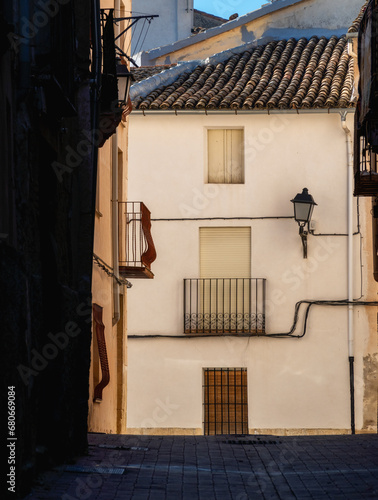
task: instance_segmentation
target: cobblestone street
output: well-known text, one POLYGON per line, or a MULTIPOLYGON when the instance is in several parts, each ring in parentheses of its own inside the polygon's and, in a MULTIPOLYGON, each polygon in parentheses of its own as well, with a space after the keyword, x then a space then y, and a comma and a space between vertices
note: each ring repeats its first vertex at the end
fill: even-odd
POLYGON ((280 499, 378 499, 378 435, 289 437, 261 436, 141 436, 89 434, 89 455, 80 458, 73 464, 57 467, 41 475, 27 499, 76 500, 144 500, 215 499, 219 500, 280 499))

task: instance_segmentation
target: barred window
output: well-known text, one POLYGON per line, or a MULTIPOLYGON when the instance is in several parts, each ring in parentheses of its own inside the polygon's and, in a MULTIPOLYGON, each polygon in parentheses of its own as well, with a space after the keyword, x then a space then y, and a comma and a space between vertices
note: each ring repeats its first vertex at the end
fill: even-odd
POLYGON ((204 371, 204 383, 203 388, 204 400, 204 435, 227 434, 248 434, 248 404, 247 381, 247 368, 206 368, 204 371))

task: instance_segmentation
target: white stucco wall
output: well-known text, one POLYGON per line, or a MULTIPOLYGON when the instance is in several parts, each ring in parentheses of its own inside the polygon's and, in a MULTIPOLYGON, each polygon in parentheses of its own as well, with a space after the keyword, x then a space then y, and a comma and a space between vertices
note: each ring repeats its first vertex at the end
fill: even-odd
MULTIPOLYGON (((129 200, 144 201, 154 218, 269 217, 292 216, 293 210, 290 200, 306 186, 317 203, 313 215, 316 226, 315 233, 346 233, 347 177, 345 135, 341 127, 339 114, 221 114, 165 115, 149 113, 145 116, 135 113, 130 116, 129 143, 129 200), (245 136, 245 185, 206 185, 206 131, 208 127, 243 127, 245 136)), ((129 339, 128 398, 128 428, 186 429, 190 432, 202 432, 202 369, 210 367, 246 367, 248 372, 249 426, 250 430, 285 429, 327 429, 345 431, 350 426, 347 327, 347 312, 345 307, 314 306, 310 311, 307 333, 303 339, 240 338, 180 339, 129 339)), ((128 294, 128 335, 183 335, 183 278, 199 278, 199 227, 251 226, 252 277, 267 278, 266 333, 287 332, 292 326, 295 303, 300 300, 346 299, 347 295, 347 238, 343 236, 308 236, 308 259, 304 261, 297 223, 292 219, 216 220, 152 221, 152 234, 157 250, 157 258, 152 267, 154 280, 133 280, 133 287, 128 294)), ((356 377, 362 381, 362 353, 370 328, 364 307, 358 307, 355 314, 356 340, 356 377)), ((359 297, 361 288, 360 239, 355 235, 355 298, 359 297)), ((362 426, 363 383, 356 384, 357 425, 362 426)), ((303 314, 301 310, 298 333, 302 332, 303 314)), ((346 120, 353 129, 353 113, 346 120)))
MULTIPOLYGON (((287 9, 287 18, 285 14, 279 22, 278 20, 281 16, 279 13, 275 16, 282 27, 294 27, 304 29, 312 27, 321 28, 335 29, 344 27, 348 27, 357 16, 365 0, 332 0, 332 3, 328 0, 306 0, 297 5, 287 9), (287 20, 291 24, 286 24, 287 20)), ((280 3, 276 3, 278 8, 280 3)))
MULTIPOLYGON (((336 114, 287 115, 153 116, 133 116, 130 121, 130 160, 135 166, 129 172, 129 199, 143 200, 150 210, 154 218, 258 217, 293 216, 291 199, 306 186, 317 203, 313 214, 317 233, 346 233, 346 196, 345 135, 340 125, 340 116, 336 114), (205 184, 206 152, 206 128, 215 127, 243 127, 245 134, 245 185, 205 184), (338 185, 337 196, 334 189, 338 185)), ((129 314, 129 334, 154 333, 175 334, 182 333, 182 300, 181 279, 199 277, 199 226, 250 226, 252 234, 252 277, 267 278, 269 294, 278 289, 284 291, 286 304, 290 305, 303 298, 319 299, 324 298, 346 298, 346 238, 309 237, 309 260, 302 260, 302 248, 295 220, 217 220, 152 222, 152 232, 158 255, 152 269, 157 278, 152 282, 135 282, 129 305, 133 310, 142 308, 144 304, 133 303, 133 297, 139 293, 157 294, 152 306, 154 312, 139 323, 137 315, 129 314), (330 268, 336 278, 331 290, 328 281, 330 268), (171 304, 175 310, 164 318, 160 315, 171 304)), ((281 311, 279 319, 272 313, 268 327, 269 331, 287 329, 292 319, 292 309, 281 311)))
POLYGON ((136 47, 138 52, 162 46, 190 36, 193 25, 193 0, 133 0, 133 15, 158 15, 159 17, 152 20, 146 36, 144 30, 141 38, 140 35, 144 21, 140 19, 133 29, 133 34, 131 48, 131 54, 135 55, 136 47))

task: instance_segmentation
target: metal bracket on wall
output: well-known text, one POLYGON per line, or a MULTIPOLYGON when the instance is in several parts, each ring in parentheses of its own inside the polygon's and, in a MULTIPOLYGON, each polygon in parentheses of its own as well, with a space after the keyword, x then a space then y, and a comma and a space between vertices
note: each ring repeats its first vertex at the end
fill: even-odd
MULTIPOLYGON (((119 17, 113 19, 113 23, 116 24, 122 21, 130 21, 127 27, 123 30, 114 38, 114 42, 115 42, 119 39, 139 21, 143 19, 147 21, 150 24, 153 18, 159 17, 159 15, 143 15, 139 16, 119 17)), ((134 59, 123 51, 116 43, 115 44, 117 55, 125 57, 129 61, 136 67, 138 66, 134 59)), ((103 28, 105 22, 107 18, 105 11, 110 11, 115 9, 101 9, 101 23, 103 28)))

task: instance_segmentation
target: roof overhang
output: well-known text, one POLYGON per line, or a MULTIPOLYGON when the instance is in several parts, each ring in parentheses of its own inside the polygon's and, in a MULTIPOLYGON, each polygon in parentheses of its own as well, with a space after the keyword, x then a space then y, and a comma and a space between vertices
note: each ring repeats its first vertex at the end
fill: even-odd
POLYGON ((345 114, 355 114, 355 107, 349 107, 347 108, 310 108, 288 109, 258 109, 246 110, 218 109, 208 110, 204 109, 178 110, 171 109, 165 110, 139 110, 141 109, 134 110, 130 116, 140 115, 144 116, 149 115, 187 115, 252 115, 276 115, 289 114, 293 115, 316 114, 340 114, 345 116, 345 114))

